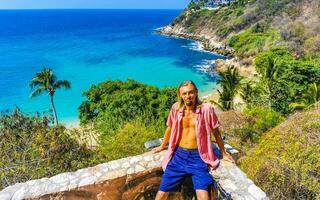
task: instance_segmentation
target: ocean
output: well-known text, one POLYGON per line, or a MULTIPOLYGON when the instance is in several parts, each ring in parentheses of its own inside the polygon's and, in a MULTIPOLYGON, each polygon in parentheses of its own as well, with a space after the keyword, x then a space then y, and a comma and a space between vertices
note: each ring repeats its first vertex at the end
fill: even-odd
POLYGON ((209 52, 203 51, 199 42, 178 38, 169 37, 156 34, 156 29, 170 23, 183 10, 100 10, 0 10, 0 111, 17 107, 29 114, 47 112, 51 107, 49 97, 45 94, 33 99, 29 99, 30 92, 29 83, 33 76, 45 67, 53 69, 58 79, 65 79, 70 81, 72 85, 71 90, 60 89, 56 93, 54 98, 59 120, 65 123, 73 123, 78 121, 78 108, 84 99, 83 93, 93 85, 109 79, 120 80, 134 79, 140 82, 161 88, 169 86, 175 87, 182 81, 187 79, 192 80, 198 85, 201 96, 213 90, 216 86, 217 75, 206 73, 204 69, 213 63, 215 59, 225 57, 209 52))

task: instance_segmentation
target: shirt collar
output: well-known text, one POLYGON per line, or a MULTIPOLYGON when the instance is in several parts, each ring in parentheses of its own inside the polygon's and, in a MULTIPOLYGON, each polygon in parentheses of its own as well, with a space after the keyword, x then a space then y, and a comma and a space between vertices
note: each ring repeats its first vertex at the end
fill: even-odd
MULTIPOLYGON (((197 106, 196 111, 196 112, 194 113, 199 114, 201 110, 202 104, 201 104, 197 106)), ((177 111, 182 114, 183 114, 184 110, 185 110, 185 106, 183 106, 177 111)))

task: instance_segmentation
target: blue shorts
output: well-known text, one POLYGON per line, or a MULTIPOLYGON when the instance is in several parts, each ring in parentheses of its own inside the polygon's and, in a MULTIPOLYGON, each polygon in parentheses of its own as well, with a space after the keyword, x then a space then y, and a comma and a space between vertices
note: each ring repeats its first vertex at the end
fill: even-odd
POLYGON ((187 175, 191 175, 193 183, 194 190, 204 190, 209 191, 209 187, 213 182, 213 178, 208 170, 208 166, 201 158, 199 154, 197 149, 193 150, 189 150, 179 147, 178 147, 174 153, 173 157, 169 162, 164 172, 160 186, 160 191, 167 192, 177 192, 181 190, 181 186, 184 179, 187 175))

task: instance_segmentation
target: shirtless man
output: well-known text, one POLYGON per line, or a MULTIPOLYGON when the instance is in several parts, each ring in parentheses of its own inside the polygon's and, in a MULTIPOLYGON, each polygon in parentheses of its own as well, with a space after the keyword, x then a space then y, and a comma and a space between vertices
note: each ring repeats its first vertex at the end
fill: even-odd
POLYGON ((210 169, 214 169, 219 165, 219 160, 213 152, 211 140, 211 133, 212 131, 224 159, 233 162, 232 157, 226 153, 218 128, 219 125, 218 120, 211 105, 199 102, 197 86, 191 81, 184 81, 178 88, 178 92, 179 102, 175 103, 171 108, 167 122, 168 127, 165 133, 163 142, 160 146, 153 149, 153 152, 162 152, 169 141, 168 151, 162 163, 164 172, 158 193, 155 200, 160 200, 167 199, 169 192, 175 192, 180 191, 183 180, 186 175, 191 175, 194 187, 196 191, 197 199, 202 200, 209 200, 209 186, 213 183, 213 179, 209 172, 210 169))

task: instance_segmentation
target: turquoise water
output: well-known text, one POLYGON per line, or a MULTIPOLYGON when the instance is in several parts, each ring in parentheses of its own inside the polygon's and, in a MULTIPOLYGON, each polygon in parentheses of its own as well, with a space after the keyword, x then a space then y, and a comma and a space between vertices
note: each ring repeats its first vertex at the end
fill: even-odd
POLYGON ((54 96, 59 119, 65 123, 77 121, 78 117, 77 109, 84 98, 81 94, 90 88, 90 86, 108 79, 119 80, 125 80, 129 78, 162 88, 168 86, 177 86, 182 80, 191 79, 196 83, 202 95, 216 87, 216 75, 203 72, 203 68, 208 66, 213 60, 224 57, 218 55, 202 51, 198 43, 188 40, 168 37, 155 34, 155 29, 170 23, 182 10, 19 10, 1 10, 0 15, 0 53, 1 57, 0 68, 0 110, 11 109, 17 106, 27 113, 48 111, 51 107, 48 96, 44 94, 31 100, 29 99, 30 89, 27 85, 33 76, 45 66, 53 69, 59 79, 68 79, 72 85, 72 90, 58 90, 54 96))

